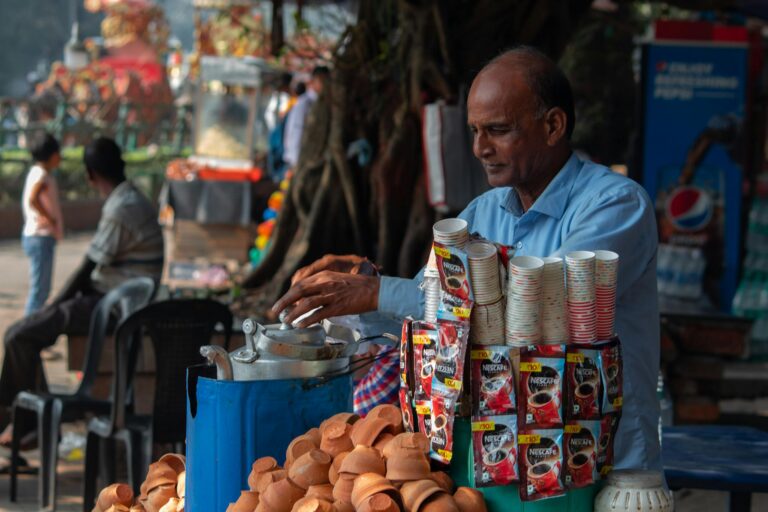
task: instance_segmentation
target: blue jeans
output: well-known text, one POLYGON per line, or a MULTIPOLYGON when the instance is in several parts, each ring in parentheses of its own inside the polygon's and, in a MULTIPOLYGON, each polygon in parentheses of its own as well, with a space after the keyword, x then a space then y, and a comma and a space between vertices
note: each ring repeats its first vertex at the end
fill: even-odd
POLYGON ((25 308, 25 315, 29 315, 42 307, 49 296, 51 286, 56 239, 51 236, 22 236, 22 248, 30 260, 30 282, 29 293, 25 308))

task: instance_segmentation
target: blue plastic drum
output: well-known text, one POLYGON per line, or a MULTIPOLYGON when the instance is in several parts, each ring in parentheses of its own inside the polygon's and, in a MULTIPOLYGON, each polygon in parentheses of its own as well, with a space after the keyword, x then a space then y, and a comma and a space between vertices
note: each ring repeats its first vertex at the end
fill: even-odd
POLYGON ((239 497, 241 490, 248 489, 247 480, 253 461, 261 456, 273 456, 282 464, 287 446, 292 440, 336 413, 352 410, 352 385, 350 376, 337 377, 324 382, 298 379, 261 381, 221 381, 215 379, 215 367, 196 366, 188 369, 187 395, 187 429, 186 510, 190 512, 222 511, 239 497))

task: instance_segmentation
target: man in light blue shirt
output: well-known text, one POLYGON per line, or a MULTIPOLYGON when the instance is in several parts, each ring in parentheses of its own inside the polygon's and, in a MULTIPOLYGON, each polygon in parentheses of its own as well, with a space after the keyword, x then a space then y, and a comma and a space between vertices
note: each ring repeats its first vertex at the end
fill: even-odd
MULTIPOLYGON (((487 65, 475 78, 468 99, 468 122, 474 134, 473 151, 482 163, 492 189, 474 200, 459 216, 468 220, 470 231, 494 241, 515 247, 516 255, 562 255, 575 250, 611 250, 620 254, 617 300, 616 330, 622 339, 624 359, 624 409, 615 443, 617 468, 662 469, 658 436, 659 405, 656 392, 659 364, 659 321, 656 284, 657 231, 652 203, 640 185, 597 164, 580 160, 571 150, 569 140, 574 124, 573 102, 568 81, 554 63, 534 49, 523 47, 504 53, 487 65)), ((376 278, 352 273, 366 266, 364 259, 348 257, 328 257, 296 273, 292 289, 274 306, 277 311, 295 303, 289 321, 317 307, 322 308, 303 321, 307 324, 326 317, 374 311, 399 318, 409 315, 420 319, 424 312, 423 294, 418 288, 419 276, 412 280, 389 277, 376 278)))

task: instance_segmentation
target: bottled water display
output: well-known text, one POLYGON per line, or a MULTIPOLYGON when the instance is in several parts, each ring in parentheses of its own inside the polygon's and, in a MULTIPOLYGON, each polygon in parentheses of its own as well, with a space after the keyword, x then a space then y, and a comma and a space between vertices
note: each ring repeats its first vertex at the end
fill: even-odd
POLYGON ((733 300, 732 307, 734 314, 754 320, 750 337, 750 357, 755 358, 768 358, 768 198, 757 198, 753 201, 750 211, 746 245, 747 253, 743 265, 742 279, 733 300))
POLYGON ((703 293, 702 281, 707 263, 701 248, 679 246, 666 244, 660 244, 658 248, 657 269, 658 289, 659 293, 672 297, 684 299, 699 299, 703 293))

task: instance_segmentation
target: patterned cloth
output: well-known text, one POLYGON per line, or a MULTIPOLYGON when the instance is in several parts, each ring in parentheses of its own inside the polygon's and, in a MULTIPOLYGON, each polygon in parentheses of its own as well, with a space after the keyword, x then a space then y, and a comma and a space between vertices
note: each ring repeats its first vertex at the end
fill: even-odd
POLYGON ((366 375, 356 383, 354 391, 354 412, 359 415, 364 416, 374 407, 381 404, 399 404, 399 354, 397 350, 393 350, 374 362, 366 375))

